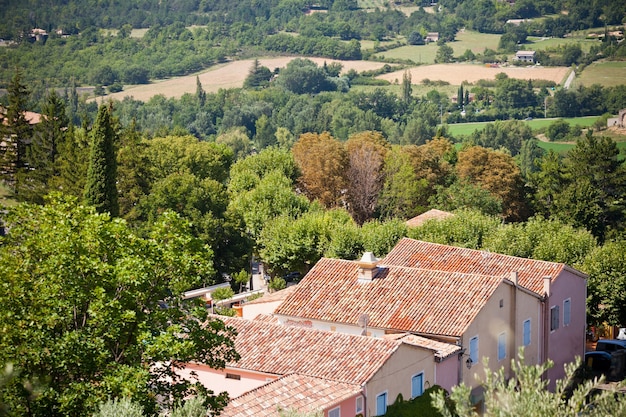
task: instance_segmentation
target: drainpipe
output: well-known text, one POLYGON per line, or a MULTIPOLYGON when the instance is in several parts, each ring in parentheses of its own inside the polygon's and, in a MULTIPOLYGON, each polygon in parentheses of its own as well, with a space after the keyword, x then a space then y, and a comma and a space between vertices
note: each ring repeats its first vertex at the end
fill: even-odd
POLYGON ((510 359, 516 359, 516 343, 518 335, 517 331, 518 313, 518 304, 517 300, 518 286, 518 272, 514 271, 510 273, 510 279, 513 284, 513 292, 512 296, 511 317, 512 317, 511 324, 511 331, 512 333, 511 342, 509 346, 510 359))
MULTIPOLYGON (((551 284, 551 276, 544 276, 543 279, 544 288, 543 311, 543 322, 544 330, 543 328, 542 352, 541 359, 544 364, 548 357, 548 340, 550 336, 550 306, 551 284)), ((548 375, 544 374, 542 379, 546 379, 548 375)))

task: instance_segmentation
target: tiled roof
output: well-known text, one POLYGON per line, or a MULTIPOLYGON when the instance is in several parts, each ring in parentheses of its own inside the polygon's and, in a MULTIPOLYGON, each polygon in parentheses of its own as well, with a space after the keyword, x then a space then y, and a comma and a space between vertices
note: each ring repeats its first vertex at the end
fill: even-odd
POLYGON ((289 286, 282 290, 269 293, 265 293, 263 296, 250 301, 246 301, 245 305, 253 304, 266 303, 283 300, 290 294, 294 291, 296 286, 289 286))
POLYGON ((443 211, 436 209, 432 209, 412 218, 405 223, 409 227, 416 227, 421 225, 428 220, 436 219, 437 220, 442 220, 454 216, 454 214, 449 212, 443 211))
POLYGON ((435 271, 397 266, 388 266, 381 269, 377 277, 371 282, 359 282, 358 277, 358 263, 353 261, 322 258, 298 285, 298 289, 275 310, 275 314, 317 320, 357 325, 359 317, 364 313, 368 315, 370 327, 434 335, 461 336, 496 289, 503 281, 503 277, 473 275, 462 273, 435 271))
POLYGON ((428 349, 435 352, 435 357, 440 359, 444 359, 454 354, 459 352, 461 350, 461 346, 454 344, 442 342, 435 340, 411 334, 407 334, 399 340, 403 341, 402 342, 423 348, 428 349))
MULTIPOLYGON (((395 265, 433 270, 509 277, 511 272, 518 272, 518 284, 538 294, 543 296, 543 276, 551 276, 553 282, 566 266, 564 264, 516 257, 489 252, 443 245, 406 238, 402 238, 398 243, 380 263, 387 265, 395 265)), ((585 275, 577 272, 581 276, 585 275)))
POLYGON ((238 334, 235 340, 235 348, 241 359, 228 365, 241 369, 278 375, 285 375, 291 373, 298 373, 338 381, 357 384, 363 384, 372 377, 397 349, 401 342, 323 331, 310 328, 283 325, 254 320, 224 317, 224 323, 237 329, 238 334))
POLYGON ((314 412, 328 409, 351 397, 358 395, 361 391, 359 385, 327 380, 319 378, 297 374, 291 374, 264 385, 230 401, 219 416, 226 417, 279 417, 279 408, 285 410, 293 410, 301 412, 314 412))

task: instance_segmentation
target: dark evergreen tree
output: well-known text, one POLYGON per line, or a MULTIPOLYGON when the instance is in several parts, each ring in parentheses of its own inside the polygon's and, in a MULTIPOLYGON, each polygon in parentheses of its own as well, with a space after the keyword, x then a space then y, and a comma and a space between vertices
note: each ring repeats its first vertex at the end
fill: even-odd
POLYGON ((0 150, 2 154, 0 174, 2 174, 2 178, 17 196, 19 192, 18 176, 16 174, 27 168, 26 157, 26 149, 32 138, 32 128, 30 122, 26 113, 30 94, 25 84, 22 83, 22 74, 20 70, 17 70, 8 86, 8 106, 5 113, 3 126, 4 145, 0 150))
POLYGON ((118 199, 116 182, 117 180, 117 166, 114 145, 116 133, 114 129, 111 114, 111 108, 106 105, 101 105, 99 109, 97 117, 91 133, 91 148, 88 173, 84 196, 86 203, 95 207, 97 211, 101 213, 108 212, 113 217, 117 217, 119 213, 118 199))
POLYGON ((48 95, 42 109, 40 124, 36 125, 32 141, 26 152, 26 158, 29 169, 18 174, 20 187, 20 200, 43 204, 44 196, 49 192, 49 181, 58 174, 57 162, 60 148, 65 137, 65 131, 68 126, 65 104, 58 94, 53 89, 48 95))
POLYGON ((50 190, 58 190, 66 194, 79 198, 83 196, 85 188, 89 159, 89 141, 86 130, 81 128, 75 128, 74 125, 70 124, 59 147, 59 153, 58 157, 55 161, 55 170, 58 174, 49 180, 49 186, 50 190))
POLYGON ((204 107, 204 105, 206 101, 206 93, 204 89, 203 88, 198 76, 196 76, 196 96, 198 100, 200 107, 204 107))

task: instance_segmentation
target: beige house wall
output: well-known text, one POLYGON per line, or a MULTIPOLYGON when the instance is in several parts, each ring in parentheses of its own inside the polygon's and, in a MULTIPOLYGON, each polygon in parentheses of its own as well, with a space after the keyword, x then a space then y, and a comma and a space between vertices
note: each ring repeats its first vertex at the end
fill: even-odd
POLYGON ((433 385, 435 380, 435 365, 434 356, 432 352, 425 349, 421 349, 410 345, 402 344, 398 349, 370 380, 366 385, 366 406, 367 416, 376 416, 376 397, 383 392, 387 392, 387 401, 389 405, 394 403, 400 393, 405 400, 411 399, 411 378, 420 373, 424 373, 424 390, 433 385))
POLYGON ((488 366, 493 371, 504 367, 506 374, 510 376, 510 360, 517 357, 519 349, 523 344, 523 324, 525 320, 530 320, 530 344, 524 348, 525 360, 526 364, 535 364, 540 362, 540 351, 542 342, 540 317, 541 302, 537 296, 504 281, 489 300, 462 337, 461 343, 465 350, 460 371, 460 380, 470 387, 474 388, 478 387, 485 376, 485 370, 483 364, 484 358, 488 358, 488 366), (478 363, 473 363, 470 369, 465 366, 470 353, 470 340, 478 335, 478 363), (499 336, 504 333, 506 342, 504 359, 498 360, 498 344, 499 336))

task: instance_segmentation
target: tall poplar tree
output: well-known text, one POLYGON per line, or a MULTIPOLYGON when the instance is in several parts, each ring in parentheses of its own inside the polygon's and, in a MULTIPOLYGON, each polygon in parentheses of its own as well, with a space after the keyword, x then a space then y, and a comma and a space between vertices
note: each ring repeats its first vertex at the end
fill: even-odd
POLYGON ((119 213, 118 197, 116 183, 117 171, 116 156, 114 148, 114 143, 116 134, 111 119, 111 109, 106 105, 101 105, 95 122, 91 132, 91 137, 92 141, 91 146, 90 159, 84 196, 86 203, 95 207, 97 211, 101 213, 108 212, 113 217, 117 217, 119 213))

